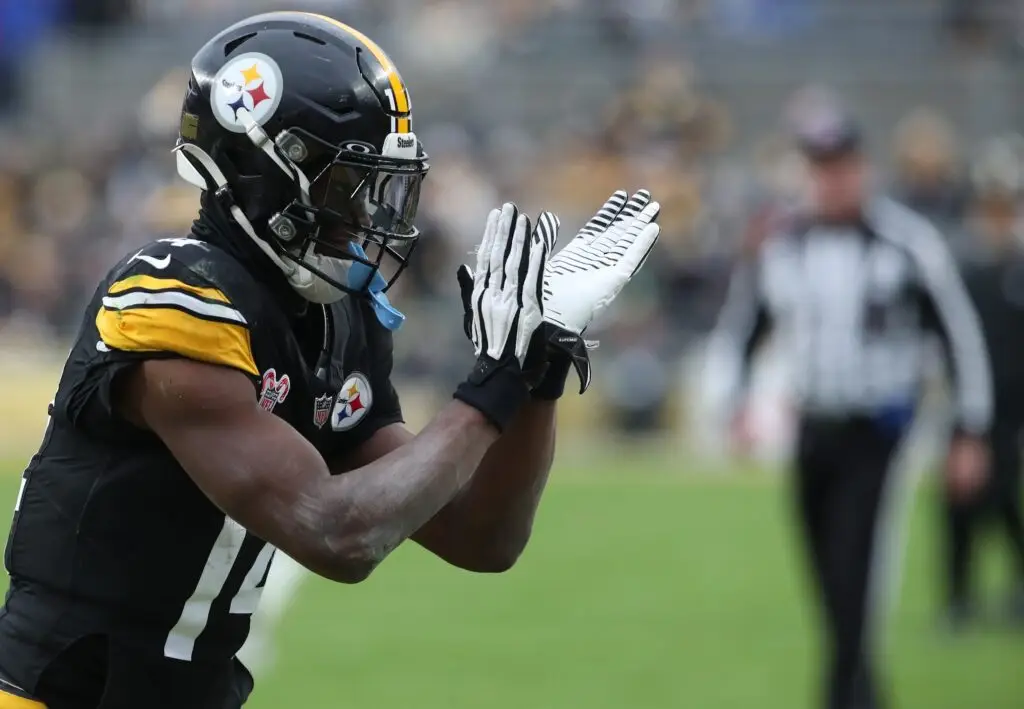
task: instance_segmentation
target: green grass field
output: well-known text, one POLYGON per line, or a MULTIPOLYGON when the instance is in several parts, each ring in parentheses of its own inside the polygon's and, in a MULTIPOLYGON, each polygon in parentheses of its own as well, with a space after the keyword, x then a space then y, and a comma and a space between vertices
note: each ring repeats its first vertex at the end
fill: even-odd
MULTIPOLYGON (((543 506, 532 543, 517 568, 504 575, 483 578, 450 568, 416 548, 400 549, 366 584, 348 588, 311 578, 281 625, 277 667, 259 682, 250 705, 256 709, 357 707, 439 709, 606 709, 813 709, 817 693, 818 643, 784 487, 762 476, 672 477, 665 474, 665 459, 607 459, 600 467, 562 464, 543 506)), ((885 654, 895 707, 911 709, 1019 709, 1024 706, 1024 635, 985 629, 954 640, 937 631, 936 521, 932 495, 926 489, 915 496, 902 588, 887 638, 885 654)), ((991 550, 984 561, 988 591, 999 588, 1000 553, 991 550)), ((3 497, 14 500, 16 475, 4 480, 3 497)))

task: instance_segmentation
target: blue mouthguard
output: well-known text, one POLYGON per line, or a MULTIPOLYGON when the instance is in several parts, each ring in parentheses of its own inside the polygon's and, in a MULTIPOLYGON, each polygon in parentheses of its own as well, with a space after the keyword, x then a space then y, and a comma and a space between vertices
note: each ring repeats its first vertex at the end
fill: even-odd
MULTIPOLYGON (((383 292, 387 285, 385 278, 380 274, 379 270, 359 261, 353 261, 348 272, 348 287, 353 290, 360 291, 365 290, 368 296, 374 313, 381 325, 390 331, 397 331, 405 321, 405 315, 392 305, 387 295, 383 292)), ((350 251, 359 258, 369 260, 361 245, 351 242, 350 251)))

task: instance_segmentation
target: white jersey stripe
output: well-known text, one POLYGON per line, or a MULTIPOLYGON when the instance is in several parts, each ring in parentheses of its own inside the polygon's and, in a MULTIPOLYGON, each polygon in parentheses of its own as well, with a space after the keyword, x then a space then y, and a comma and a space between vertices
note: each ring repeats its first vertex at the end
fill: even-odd
POLYGON ((104 307, 111 310, 121 310, 134 307, 145 306, 177 306, 201 316, 233 321, 242 324, 247 324, 244 316, 238 311, 228 306, 209 303, 186 293, 178 291, 162 291, 158 292, 132 292, 117 296, 105 296, 102 302, 104 307))

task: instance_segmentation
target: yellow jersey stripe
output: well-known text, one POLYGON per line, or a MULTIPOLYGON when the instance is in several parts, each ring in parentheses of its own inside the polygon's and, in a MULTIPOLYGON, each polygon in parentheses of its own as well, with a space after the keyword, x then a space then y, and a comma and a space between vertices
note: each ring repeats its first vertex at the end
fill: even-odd
POLYGON ((170 352, 198 361, 231 367, 255 376, 259 375, 252 351, 249 331, 244 325, 210 320, 174 308, 151 307, 116 310, 102 307, 97 314, 95 324, 103 343, 113 349, 131 352, 170 352))
POLYGON ((0 709, 46 709, 45 705, 39 702, 10 693, 0 688, 0 709))
POLYGON ((135 288, 151 291, 175 290, 200 296, 212 300, 225 303, 230 303, 228 297, 221 291, 215 288, 194 286, 172 278, 159 278, 142 274, 129 276, 114 283, 108 290, 108 294, 114 295, 135 288))
POLYGON ((326 22, 342 30, 359 40, 378 61, 381 65, 390 82, 394 103, 394 108, 398 113, 406 115, 397 119, 395 132, 402 133, 407 133, 411 131, 411 118, 407 116, 411 110, 411 104, 406 86, 393 62, 377 44, 363 33, 329 16, 313 13, 303 13, 326 22))

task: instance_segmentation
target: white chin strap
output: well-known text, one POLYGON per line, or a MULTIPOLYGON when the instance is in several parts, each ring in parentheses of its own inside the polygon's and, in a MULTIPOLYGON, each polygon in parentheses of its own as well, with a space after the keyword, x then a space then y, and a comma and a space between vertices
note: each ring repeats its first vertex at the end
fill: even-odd
MULTIPOLYGON (((265 241, 258 237, 250 221, 236 204, 230 206, 231 216, 242 229, 285 275, 289 283, 303 298, 314 303, 327 304, 340 300, 345 296, 345 292, 329 283, 302 265, 283 258, 265 241)), ((184 143, 175 148, 177 167, 180 176, 191 184, 214 193, 229 186, 226 177, 210 156, 196 145, 184 143), (213 185, 195 168, 190 159, 197 161, 209 175, 213 185)), ((301 197, 304 203, 309 204, 310 185, 307 177, 297 166, 281 158, 276 151, 268 135, 252 118, 247 110, 239 111, 239 118, 245 125, 247 135, 255 146, 267 154, 282 171, 299 184, 301 197)), ((339 282, 346 282, 348 262, 312 253, 294 254, 304 259, 316 268, 339 282)))

